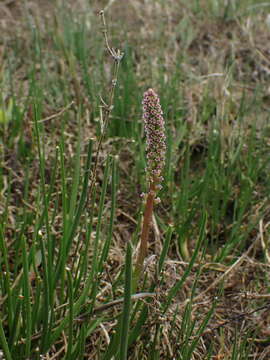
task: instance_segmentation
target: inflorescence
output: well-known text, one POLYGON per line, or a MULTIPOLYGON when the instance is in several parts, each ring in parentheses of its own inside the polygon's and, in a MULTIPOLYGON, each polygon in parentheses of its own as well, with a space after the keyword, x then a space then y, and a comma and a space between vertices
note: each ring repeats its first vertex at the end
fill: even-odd
POLYGON ((157 191, 162 188, 161 183, 163 179, 161 175, 163 169, 165 164, 166 142, 165 130, 163 114, 160 104, 160 101, 158 96, 153 89, 148 89, 144 94, 142 105, 143 105, 143 117, 145 129, 146 136, 147 166, 147 172, 149 176, 150 184, 152 184, 152 190, 154 186, 154 191, 157 191))

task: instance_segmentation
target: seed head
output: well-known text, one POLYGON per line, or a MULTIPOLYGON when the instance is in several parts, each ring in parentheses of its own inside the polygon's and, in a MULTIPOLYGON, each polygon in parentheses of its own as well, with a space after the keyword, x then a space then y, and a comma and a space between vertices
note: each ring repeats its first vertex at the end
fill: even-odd
POLYGON ((149 89, 144 93, 143 102, 143 117, 146 136, 147 165, 147 169, 150 179, 150 181, 157 185, 162 181, 161 173, 165 164, 166 140, 164 123, 163 114, 160 104, 159 98, 153 89, 149 89))

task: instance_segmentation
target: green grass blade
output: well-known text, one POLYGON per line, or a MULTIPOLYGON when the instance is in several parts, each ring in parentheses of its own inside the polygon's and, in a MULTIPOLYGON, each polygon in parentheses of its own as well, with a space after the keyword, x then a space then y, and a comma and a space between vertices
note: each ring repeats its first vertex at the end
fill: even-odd
MULTIPOLYGON (((129 341, 128 342, 130 347, 141 335, 142 333, 142 328, 145 323, 146 319, 147 321, 148 311, 148 306, 145 304, 144 304, 139 315, 135 325, 130 333, 129 337, 129 341)), ((137 312, 139 310, 139 306, 138 308, 137 312)))
POLYGON ((179 290, 180 290, 189 274, 196 260, 203 241, 204 241, 205 237, 205 230, 206 222, 207 218, 206 213, 203 213, 200 225, 200 233, 198 241, 194 250, 194 252, 187 268, 184 273, 182 277, 173 287, 169 292, 166 303, 165 303, 163 311, 166 312, 172 301, 172 300, 176 295, 179 290))
POLYGON ((10 329, 11 331, 13 319, 14 309, 12 298, 11 283, 9 266, 7 245, 4 236, 4 230, 2 225, 0 223, 0 245, 1 255, 0 259, 1 263, 0 264, 1 268, 6 269, 6 273, 2 275, 3 281, 1 281, 2 286, 2 294, 6 294, 7 298, 7 304, 5 308, 7 309, 9 330, 10 329))
POLYGON ((81 194, 78 206, 76 210, 75 216, 72 222, 69 232, 63 240, 66 245, 59 255, 58 264, 55 272, 54 281, 56 283, 63 272, 66 262, 67 257, 74 237, 80 221, 87 199, 87 192, 89 179, 90 175, 92 155, 92 151, 93 143, 91 139, 90 139, 88 144, 87 157, 85 168, 83 184, 83 188, 81 194))
MULTIPOLYGON (((88 184, 91 172, 91 165, 92 155, 93 143, 92 139, 90 139, 88 144, 87 157, 84 176, 83 187, 81 195, 74 219, 72 223, 72 226, 70 232, 68 236, 68 243, 70 247, 71 240, 72 240, 78 227, 81 216, 86 204, 87 200, 87 196, 88 184)), ((70 251, 68 247, 67 252, 70 251)))
POLYGON ((163 268, 164 262, 167 255, 171 239, 174 230, 173 226, 170 225, 167 232, 165 239, 165 240, 161 253, 158 264, 158 274, 160 274, 163 268))
POLYGON ((122 317, 122 321, 120 339, 120 355, 119 360, 126 360, 127 358, 128 341, 129 331, 130 312, 131 304, 132 279, 132 252, 130 243, 128 242, 126 252, 125 275, 125 284, 124 301, 122 317))
POLYGON ((112 158, 108 157, 106 163, 104 174, 98 210, 98 215, 96 231, 95 238, 93 244, 93 256, 91 266, 90 276, 90 280, 93 284, 90 297, 93 299, 90 309, 93 309, 95 302, 97 289, 99 284, 99 282, 96 278, 98 274, 98 266, 99 260, 98 262, 99 252, 99 242, 101 233, 101 229, 103 224, 104 209, 105 199, 111 166, 111 159, 112 158))
POLYGON ((63 228, 62 233, 63 231, 63 239, 62 244, 64 248, 63 251, 66 252, 66 248, 67 244, 66 245, 68 225, 67 222, 68 221, 67 217, 68 213, 67 209, 68 205, 67 204, 68 200, 67 191, 67 180, 65 163, 64 146, 64 141, 63 139, 59 147, 60 159, 61 186, 62 207, 63 228))
POLYGON ((106 260, 108 255, 111 243, 113 234, 113 228, 115 216, 116 205, 117 185, 117 172, 115 159, 113 159, 112 164, 112 170, 111 191, 111 210, 109 226, 108 233, 104 246, 102 250, 102 255, 101 253, 98 269, 98 271, 101 272, 103 265, 103 264, 106 260))
POLYGON ((209 322, 214 312, 216 305, 216 301, 214 301, 214 302, 211 307, 211 308, 205 317, 196 333, 195 338, 191 343, 188 353, 187 358, 187 360, 191 358, 192 354, 200 340, 200 338, 205 329, 209 322))
POLYGON ((29 267, 27 251, 25 238, 23 237, 22 245, 23 261, 23 286, 24 306, 24 310, 23 315, 24 313, 25 333, 25 357, 29 359, 31 348, 32 326, 32 315, 31 296, 30 292, 29 275, 29 267))
POLYGON ((82 143, 81 134, 81 123, 80 118, 79 116, 78 125, 79 128, 78 133, 78 137, 77 141, 76 152, 73 161, 74 164, 73 181, 71 192, 69 207, 69 216, 68 214, 69 219, 73 219, 75 213, 78 194, 79 189, 80 175, 80 167, 81 147, 81 141, 82 143))
POLYGON ((24 299, 21 297, 19 297, 17 301, 14 317, 13 321, 13 325, 11 329, 11 335, 9 338, 9 347, 10 351, 12 354, 16 352, 16 345, 18 337, 18 335, 20 332, 20 327, 22 326, 21 317, 21 312, 23 307, 23 303, 24 299))
MULTIPOLYGON (((47 250, 47 244, 50 244, 51 239, 50 234, 49 216, 48 205, 48 201, 45 183, 45 163, 44 152, 42 148, 41 142, 40 127, 38 121, 41 117, 41 104, 35 104, 35 110, 34 123, 35 133, 38 151, 39 163, 41 182, 41 186, 43 197, 43 201, 44 215, 46 231, 46 237, 47 243, 44 242, 43 236, 39 236, 40 241, 40 245, 42 256, 42 261, 44 272, 44 293, 43 316, 43 327, 41 345, 41 352, 45 348, 48 341, 50 335, 49 330, 49 324, 50 320, 48 316, 50 313, 50 300, 52 297, 53 290, 51 281, 53 269, 48 265, 47 250)), ((35 89, 37 99, 39 95, 37 89, 35 89)))
POLYGON ((12 360, 12 358, 8 345, 5 335, 2 323, 2 320, 0 320, 0 340, 2 347, 4 355, 6 359, 7 360, 12 360))
POLYGON ((70 269, 66 268, 67 278, 68 286, 69 306, 69 321, 68 340, 68 344, 67 351, 65 359, 67 360, 70 359, 72 351, 73 339, 73 312, 74 300, 73 287, 73 283, 70 269))

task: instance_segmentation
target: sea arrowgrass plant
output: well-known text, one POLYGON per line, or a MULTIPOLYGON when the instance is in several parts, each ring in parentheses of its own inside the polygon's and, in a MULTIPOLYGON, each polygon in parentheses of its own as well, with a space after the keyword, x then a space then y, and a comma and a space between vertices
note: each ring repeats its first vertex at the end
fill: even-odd
POLYGON ((146 167, 149 184, 148 194, 142 194, 146 199, 146 203, 145 207, 139 251, 137 257, 134 275, 134 288, 136 288, 141 273, 143 269, 144 260, 147 255, 148 240, 154 206, 155 203, 160 203, 160 198, 156 196, 158 192, 162 187, 161 183, 163 179, 161 175, 165 163, 166 141, 164 120, 159 98, 153 89, 149 88, 144 94, 142 105, 143 105, 143 113, 144 127, 146 135, 147 169, 146 167))
MULTIPOLYGON (((267 247, 270 182, 269 177, 269 131, 267 105, 267 75, 260 61, 265 48, 264 13, 254 6, 255 0, 239 0, 239 6, 229 5, 226 17, 224 6, 214 6, 212 0, 201 2, 191 0, 189 8, 179 12, 182 1, 152 2, 143 5, 146 11, 141 12, 139 0, 134 14, 134 6, 119 7, 115 1, 109 1, 97 20, 98 1, 84 2, 83 8, 77 6, 77 1, 66 0, 53 7, 42 2, 12 7, 11 12, 23 11, 26 21, 17 23, 15 34, 7 24, 14 24, 14 17, 0 24, 4 39, 0 83, 0 160, 0 357, 7 360, 76 359, 116 360, 141 359, 209 359, 218 356, 234 360, 266 356, 267 323, 260 321, 269 308, 268 299, 267 247), (151 187, 151 167, 147 166, 148 179, 144 180, 145 139, 141 139, 140 123, 132 119, 141 111, 138 101, 149 78, 153 83, 158 85, 166 126, 166 165, 162 171, 166 185, 166 199, 162 199, 162 217, 156 216, 157 224, 155 235, 161 252, 147 279, 141 270, 134 292, 134 271, 138 258, 132 259, 131 237, 140 241, 141 225, 148 224, 148 238, 142 269, 147 261, 152 234, 151 215, 143 224, 144 214, 137 210, 137 200, 132 198, 140 183, 146 184, 146 201, 151 187), (236 12, 243 25, 249 17, 253 25, 242 34, 234 20, 236 12), (120 51, 111 48, 111 37, 115 43, 124 40, 121 46, 126 53, 122 61, 120 51), (260 54, 254 54, 246 31, 255 39, 260 54), (109 8, 113 9, 110 18, 114 23, 108 27, 103 19, 109 8), (210 34, 214 44, 206 55, 203 51, 210 41, 204 33, 210 34), (231 22, 215 21, 208 21, 221 14, 222 20, 231 18, 231 22), (189 31, 178 38, 186 24, 191 25, 189 31), (137 33, 138 18, 145 31, 137 33), (136 177, 128 176, 131 163, 136 177), (165 11, 177 26, 162 15, 165 11), (228 24, 231 37, 225 31, 228 24), (228 292, 233 301, 228 302, 228 292), (99 36, 98 27, 104 36, 99 36)), ((152 214, 156 210, 153 199, 152 214)))

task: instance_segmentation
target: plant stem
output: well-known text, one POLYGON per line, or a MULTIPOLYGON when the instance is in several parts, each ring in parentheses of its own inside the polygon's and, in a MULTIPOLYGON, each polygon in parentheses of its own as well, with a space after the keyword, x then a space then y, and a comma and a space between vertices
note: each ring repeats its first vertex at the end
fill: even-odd
POLYGON ((147 255, 148 243, 149 233, 151 222, 153 212, 156 189, 155 183, 152 181, 150 184, 150 188, 147 197, 144 215, 143 222, 141 237, 140 246, 134 273, 133 290, 136 291, 138 281, 142 272, 143 268, 144 259, 145 259, 147 255))
MULTIPOLYGON (((117 83, 120 64, 124 54, 119 49, 117 51, 110 47, 107 34, 107 25, 105 19, 104 11, 101 9, 100 13, 103 29, 102 31, 104 36, 105 44, 107 50, 114 61, 113 75, 110 86, 108 98, 109 98, 109 102, 107 103, 101 98, 102 105, 100 106, 101 110, 101 121, 102 119, 101 133, 98 141, 96 153, 96 157, 94 163, 93 168, 88 194, 88 198, 89 200, 91 198, 94 186, 96 182, 97 169, 99 162, 100 153, 102 145, 108 125, 109 120, 111 113, 113 109, 113 105, 115 90, 117 83)), ((88 204, 88 200, 87 200, 86 207, 88 204)))

